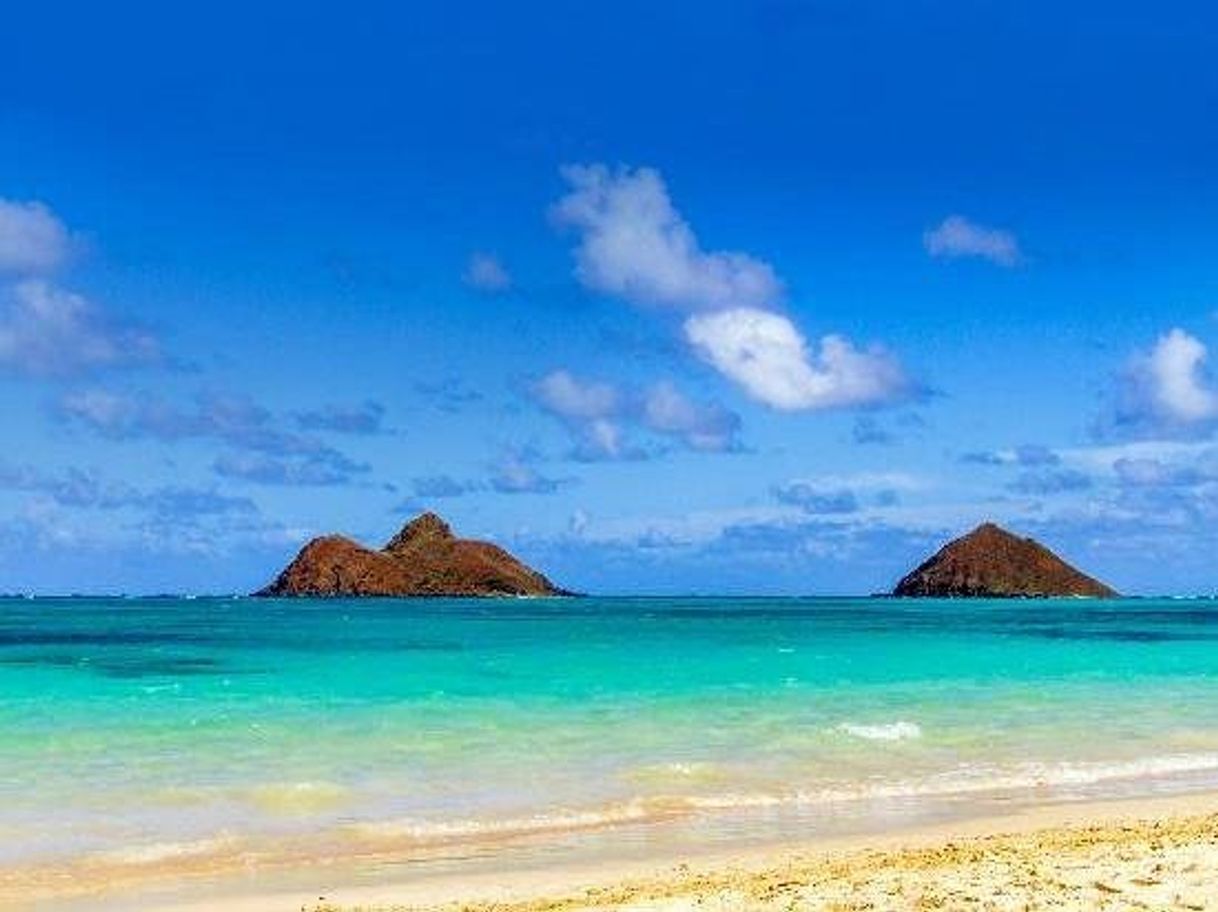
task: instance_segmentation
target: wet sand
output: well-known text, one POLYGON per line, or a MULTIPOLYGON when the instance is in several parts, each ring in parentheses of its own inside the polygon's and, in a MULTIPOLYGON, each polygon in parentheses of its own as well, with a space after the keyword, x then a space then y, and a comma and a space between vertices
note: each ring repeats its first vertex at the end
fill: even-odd
POLYGON ((956 822, 872 836, 791 844, 741 854, 569 867, 560 866, 412 880, 346 888, 341 871, 334 871, 334 889, 320 894, 271 887, 257 892, 157 904, 125 900, 98 908, 154 910, 161 912, 462 912, 573 912, 580 910, 629 910, 633 912, 735 912, 779 910, 1076 910, 1218 910, 1218 792, 1131 801, 1053 805, 1003 817, 956 822))

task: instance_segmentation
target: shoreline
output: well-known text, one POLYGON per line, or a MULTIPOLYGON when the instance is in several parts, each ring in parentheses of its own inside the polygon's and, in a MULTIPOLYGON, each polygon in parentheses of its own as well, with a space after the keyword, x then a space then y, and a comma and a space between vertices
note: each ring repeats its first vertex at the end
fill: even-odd
MULTIPOLYGON (((142 912, 220 912, 433 910, 437 912, 544 912, 623 908, 678 912, 693 908, 740 909, 964 908, 966 894, 979 901, 1056 893, 1066 898, 1056 908, 1138 908, 1137 902, 1150 902, 1149 908, 1218 909, 1218 794, 1218 790, 1165 796, 1038 805, 1012 813, 893 828, 877 833, 796 840, 738 851, 689 852, 639 859, 513 866, 510 870, 461 871, 386 878, 376 883, 361 883, 358 869, 335 864, 327 890, 290 885, 292 871, 267 871, 257 884, 223 885, 187 877, 175 883, 170 893, 122 893, 56 904, 64 910, 138 910, 142 912), (959 894, 945 906, 935 898, 947 890, 959 894), (1070 904, 1084 894, 1101 905, 1070 904)), ((992 908, 1024 909, 1024 905, 998 904, 992 908)))

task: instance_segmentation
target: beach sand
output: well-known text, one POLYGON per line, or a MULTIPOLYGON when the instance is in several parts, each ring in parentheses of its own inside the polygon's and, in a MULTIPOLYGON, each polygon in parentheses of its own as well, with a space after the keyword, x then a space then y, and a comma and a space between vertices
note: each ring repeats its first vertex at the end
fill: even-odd
POLYGON ((347 887, 336 869, 332 890, 310 893, 268 887, 255 893, 196 896, 188 901, 147 903, 130 896, 104 908, 189 912, 554 912, 627 909, 631 912, 737 912, 741 910, 1084 910, 1218 910, 1218 792, 1130 801, 1052 805, 998 818, 964 820, 903 831, 775 847, 741 854, 573 867, 552 866, 347 887))

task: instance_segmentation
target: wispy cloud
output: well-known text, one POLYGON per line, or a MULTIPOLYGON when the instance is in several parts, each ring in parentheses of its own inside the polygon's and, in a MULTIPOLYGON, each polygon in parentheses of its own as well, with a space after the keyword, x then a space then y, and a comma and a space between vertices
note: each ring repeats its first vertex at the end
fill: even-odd
POLYGON ((565 484, 571 483, 572 479, 551 477, 540 471, 536 464, 538 460, 536 454, 527 449, 522 451, 513 451, 504 455, 494 467, 489 482, 491 489, 501 494, 552 494, 565 484))
POLYGON ((645 458, 647 452, 629 440, 628 430, 643 431, 677 441, 686 448, 706 452, 724 452, 738 449, 739 416, 717 403, 698 403, 689 399, 669 381, 662 381, 642 390, 625 389, 606 382, 582 380, 564 369, 549 373, 531 386, 530 393, 535 402, 566 425, 576 440, 575 456, 584 460, 645 458))
POLYGON ((191 408, 182 408, 160 398, 145 394, 126 394, 104 389, 90 389, 67 394, 58 405, 59 414, 66 420, 108 438, 118 440, 148 438, 171 442, 194 438, 215 439, 235 451, 219 456, 213 469, 221 476, 265 484, 286 485, 340 485, 369 470, 369 465, 355 461, 316 437, 285 430, 278 426, 273 413, 242 396, 198 396, 191 408))
POLYGON ((1091 488, 1094 482, 1089 475, 1076 469, 1045 469, 1025 472, 1021 474, 1007 486, 1009 490, 1020 494, 1042 496, 1068 492, 1075 492, 1091 488))
POLYGON ((50 278, 68 262, 73 240, 64 223, 44 204, 0 199, 0 276, 7 276, 7 283, 0 286, 0 372, 40 378, 76 375, 108 369, 149 365, 164 361, 159 340, 147 329, 108 314, 86 297, 55 285, 50 278))
POLYGON ((101 369, 153 364, 162 360, 163 354, 158 340, 148 331, 110 318, 82 296, 62 289, 42 279, 27 279, 0 290, 0 369, 19 374, 40 377, 75 375, 101 369))
POLYGON ((1015 235, 1006 230, 985 226, 974 222, 961 215, 951 215, 943 220, 938 226, 925 232, 923 239, 925 249, 931 256, 951 259, 966 258, 980 258, 1005 267, 1014 267, 1024 259, 1015 235))
POLYGON ((33 466, 0 462, 0 489, 28 492, 45 497, 60 507, 84 509, 112 510, 133 509, 164 517, 179 517, 239 513, 257 513, 257 507, 249 498, 224 494, 214 488, 171 485, 142 489, 123 481, 107 480, 95 470, 77 467, 54 471, 33 466))
POLYGON ((458 497, 479 490, 480 486, 475 483, 458 480, 448 475, 432 475, 430 476, 417 477, 412 480, 412 489, 415 496, 424 499, 446 499, 458 497))
POLYGON ((1133 487, 1186 487, 1218 483, 1218 448, 1210 448, 1197 453, 1195 457, 1186 460, 1174 459, 1125 457, 1116 460, 1111 466, 1120 484, 1133 487))
POLYGON ((463 277, 465 284, 479 291, 491 294, 499 293, 509 290, 513 284, 512 277, 497 255, 485 252, 475 252, 469 257, 463 277))
POLYGON ((1061 456, 1055 451, 1045 446, 1033 444, 1023 444, 1010 449, 965 452, 960 458, 961 462, 980 465, 1003 466, 1040 467, 1058 465, 1061 461, 1061 456))
POLYGON ((774 496, 782 504, 799 507, 803 511, 813 514, 845 514, 857 512, 860 507, 858 499, 852 490, 845 488, 835 488, 827 489, 808 482, 793 482, 785 485, 777 486, 773 489, 774 496))
POLYGON ((221 454, 213 463, 213 469, 219 476, 265 485, 290 486, 335 486, 348 484, 355 475, 369 471, 369 465, 355 461, 334 449, 322 448, 315 451, 276 456, 263 452, 237 452, 221 454))
POLYGON ((468 386, 458 378, 450 377, 435 381, 421 381, 413 384, 413 391, 428 401, 439 411, 455 414, 478 402, 482 401, 484 397, 482 393, 468 386))
POLYGON ((362 435, 373 435, 383 432, 383 421, 386 409, 384 405, 371 399, 357 405, 327 405, 319 409, 297 412, 295 416, 297 425, 303 430, 362 435))
POLYGON ((0 198, 0 273, 23 276, 46 274, 56 270, 66 262, 70 253, 71 239, 66 226, 48 207, 37 201, 17 201, 0 198))
POLYGON ((861 415, 854 422, 851 434, 855 443, 862 445, 886 445, 895 442, 897 436, 883 426, 872 415, 861 415))

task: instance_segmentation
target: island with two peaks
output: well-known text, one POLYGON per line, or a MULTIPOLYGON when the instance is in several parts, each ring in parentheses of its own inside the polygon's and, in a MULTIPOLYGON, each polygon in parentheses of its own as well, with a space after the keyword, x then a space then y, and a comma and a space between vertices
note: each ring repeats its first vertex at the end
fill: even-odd
POLYGON ((1041 598, 1050 597, 1077 597, 1110 598, 1119 595, 1115 590, 1071 566, 1035 540, 1018 536, 992 523, 984 523, 966 535, 951 542, 901 580, 892 595, 907 597, 1041 598))
MULTIPOLYGON (((572 596, 495 544, 457 538, 446 522, 433 513, 424 513, 411 521, 381 550, 371 550, 339 534, 312 539, 270 585, 254 594, 262 597, 572 596)), ((992 523, 985 523, 966 535, 951 542, 901 580, 892 595, 906 597, 995 598, 1034 597, 1115 597, 1116 591, 1071 566, 1039 543, 1013 534, 992 523)))
POLYGON ((262 597, 380 597, 447 596, 478 597, 507 596, 564 596, 573 594, 554 586, 548 579, 496 545, 486 542, 457 538, 444 520, 429 511, 408 522, 381 550, 373 550, 340 535, 329 535, 311 540, 269 586, 253 594, 262 597))

